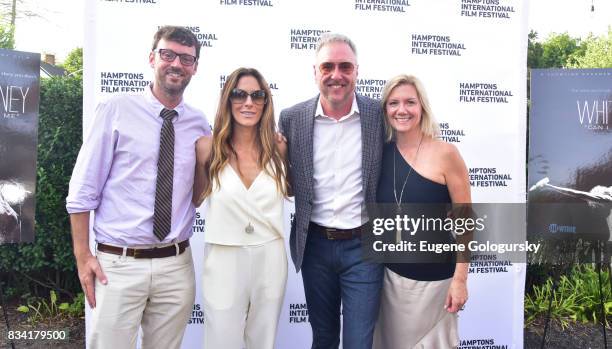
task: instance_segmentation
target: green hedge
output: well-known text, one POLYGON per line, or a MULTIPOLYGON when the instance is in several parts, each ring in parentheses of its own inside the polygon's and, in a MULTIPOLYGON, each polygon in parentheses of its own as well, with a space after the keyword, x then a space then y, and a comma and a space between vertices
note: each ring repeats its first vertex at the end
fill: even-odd
POLYGON ((26 294, 35 295, 48 295, 50 288, 72 297, 80 290, 74 258, 72 252, 69 218, 65 208, 65 199, 71 174, 82 140, 82 78, 77 77, 55 77, 41 80, 37 171, 35 243, 0 245, 0 279, 4 284, 8 297, 26 294))

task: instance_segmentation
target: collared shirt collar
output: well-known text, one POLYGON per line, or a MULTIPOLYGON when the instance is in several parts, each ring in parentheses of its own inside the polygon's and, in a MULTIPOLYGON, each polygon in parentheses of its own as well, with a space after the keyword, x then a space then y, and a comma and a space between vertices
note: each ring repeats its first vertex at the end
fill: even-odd
MULTIPOLYGON (((150 103, 156 114, 154 115, 159 116, 161 112, 165 107, 155 96, 152 92, 153 83, 148 86, 149 87, 144 89, 144 93, 145 97, 150 103)), ((174 109, 178 114, 174 120, 178 119, 182 115, 184 114, 185 106, 183 97, 181 101, 174 109)))
MULTIPOLYGON (((359 109, 357 103, 356 96, 355 92, 353 95, 353 99, 351 107, 351 109, 348 114, 338 119, 338 121, 344 120, 352 115, 359 114, 359 109)), ((318 117, 324 117, 331 118, 325 114, 322 107, 321 102, 321 97, 319 94, 319 98, 317 104, 317 108, 315 114, 315 118, 318 117)))

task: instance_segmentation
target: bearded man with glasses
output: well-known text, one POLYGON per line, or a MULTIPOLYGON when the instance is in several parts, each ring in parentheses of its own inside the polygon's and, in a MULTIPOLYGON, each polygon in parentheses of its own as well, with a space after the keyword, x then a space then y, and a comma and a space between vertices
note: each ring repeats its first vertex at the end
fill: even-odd
POLYGON ((383 145, 383 122, 380 102, 357 94, 355 90, 358 68, 355 45, 348 37, 339 34, 325 33, 321 38, 317 47, 314 74, 321 95, 282 111, 280 117, 280 127, 287 140, 292 186, 295 196, 295 218, 292 224, 290 241, 291 255, 297 271, 301 269, 313 338, 312 348, 338 348, 340 340, 340 310, 342 305, 343 347, 351 349, 371 348, 374 328, 378 312, 383 275, 382 265, 363 261, 361 250, 361 228, 368 220, 364 202, 375 202, 383 145))
POLYGON ((154 82, 140 94, 115 95, 98 105, 93 123, 80 150, 70 183, 67 205, 71 220, 74 250, 80 281, 89 305, 93 308, 90 327, 91 331, 87 339, 89 348, 135 349, 138 330, 142 326, 142 348, 179 348, 194 303, 195 285, 193 261, 189 244, 195 212, 192 200, 195 165, 195 142, 199 137, 210 134, 210 127, 203 113, 183 102, 183 92, 197 70, 200 45, 194 34, 183 27, 163 26, 155 34, 149 63, 154 72, 154 82), (93 230, 96 241, 96 255, 89 250, 89 233, 90 211, 94 211, 93 230))

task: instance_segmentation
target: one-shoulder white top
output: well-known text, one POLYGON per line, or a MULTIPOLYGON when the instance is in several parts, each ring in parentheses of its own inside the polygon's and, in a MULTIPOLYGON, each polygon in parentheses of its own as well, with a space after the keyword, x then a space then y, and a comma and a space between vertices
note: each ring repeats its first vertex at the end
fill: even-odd
POLYGON ((283 213, 284 197, 277 187, 274 179, 262 170, 247 189, 237 173, 228 163, 220 172, 219 176, 220 188, 213 179, 212 191, 207 200, 208 205, 205 226, 205 242, 224 245, 259 245, 283 237, 283 213))

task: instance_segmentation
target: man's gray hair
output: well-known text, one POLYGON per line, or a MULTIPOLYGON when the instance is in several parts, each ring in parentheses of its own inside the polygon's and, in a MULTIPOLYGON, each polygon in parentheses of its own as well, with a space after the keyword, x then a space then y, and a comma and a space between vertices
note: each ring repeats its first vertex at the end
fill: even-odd
POLYGON ((356 58, 357 54, 356 47, 352 40, 345 35, 337 33, 326 32, 321 35, 316 48, 316 54, 318 54, 321 49, 325 46, 329 44, 338 42, 347 44, 355 55, 356 58))

